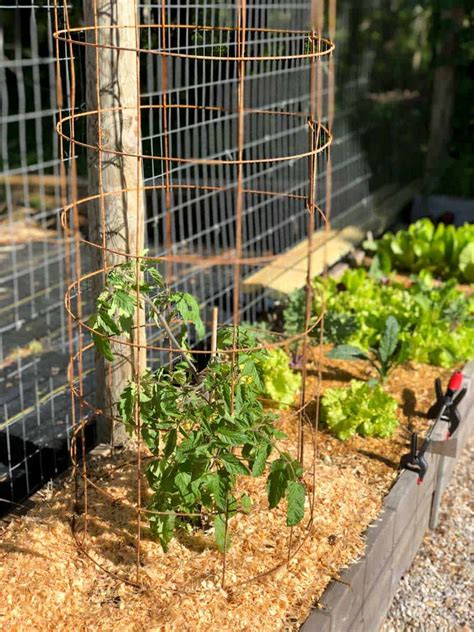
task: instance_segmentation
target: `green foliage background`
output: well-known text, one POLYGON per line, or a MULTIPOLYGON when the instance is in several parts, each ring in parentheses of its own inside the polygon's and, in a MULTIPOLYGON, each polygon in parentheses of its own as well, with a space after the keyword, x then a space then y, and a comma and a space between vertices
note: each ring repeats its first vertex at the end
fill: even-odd
POLYGON ((451 142, 443 176, 436 185, 436 192, 469 197, 474 197, 474 149, 471 141, 474 130, 474 12, 472 3, 467 0, 432 0, 423 3, 412 0, 394 0, 375 3, 346 1, 339 3, 340 21, 337 35, 338 47, 337 83, 339 87, 338 104, 341 110, 353 103, 352 127, 358 130, 371 173, 371 185, 374 190, 389 182, 403 184, 423 175, 429 128, 433 76, 437 66, 449 62, 456 66, 456 77, 451 142), (465 16, 462 27, 457 29, 458 46, 455 53, 446 60, 441 54, 443 42, 454 26, 444 13, 452 7, 462 7, 465 16), (363 83, 365 71, 368 84, 363 83))

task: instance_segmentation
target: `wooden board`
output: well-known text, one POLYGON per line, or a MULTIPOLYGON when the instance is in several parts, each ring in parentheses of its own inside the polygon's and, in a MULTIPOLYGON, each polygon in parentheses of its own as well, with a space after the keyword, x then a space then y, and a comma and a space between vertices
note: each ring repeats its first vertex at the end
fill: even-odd
MULTIPOLYGON (((418 189, 420 183, 416 181, 399 190, 393 185, 388 185, 372 195, 373 210, 368 214, 366 205, 363 201, 344 215, 345 226, 338 225, 341 221, 336 217, 331 230, 317 232, 313 237, 311 277, 322 274, 325 263, 330 267, 348 254, 361 243, 369 230, 377 234, 381 232, 396 220, 400 211, 412 198, 418 189), (365 217, 364 221, 360 221, 360 217, 365 217)), ((305 239, 244 280, 243 291, 248 293, 264 289, 272 297, 283 298, 296 289, 303 287, 306 281, 307 268, 308 240, 305 239)))
MULTIPOLYGON (((295 289, 304 286, 306 280, 308 260, 308 240, 304 240, 250 277, 243 282, 244 292, 250 292, 264 288, 276 296, 286 295, 295 289)), ((360 228, 353 225, 340 230, 331 230, 316 234, 313 240, 312 255, 312 276, 322 274, 325 260, 331 266, 363 240, 365 232, 360 228)))

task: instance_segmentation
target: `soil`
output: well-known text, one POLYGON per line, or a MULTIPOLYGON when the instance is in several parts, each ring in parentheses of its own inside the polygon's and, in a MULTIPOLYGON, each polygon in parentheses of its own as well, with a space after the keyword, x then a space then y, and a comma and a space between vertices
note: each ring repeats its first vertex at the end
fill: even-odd
MULTIPOLYGON (((255 500, 250 515, 239 514, 230 522, 232 545, 225 559, 225 583, 222 587, 223 556, 214 547, 212 534, 203 532, 184 533, 173 540, 166 555, 148 533, 146 516, 142 516, 138 587, 115 578, 115 573, 133 582, 137 581, 136 503, 138 478, 146 497, 146 483, 138 471, 135 452, 127 451, 108 459, 96 457, 89 464, 89 476, 113 497, 107 496, 90 487, 87 500, 88 534, 83 542, 84 513, 76 521, 78 547, 70 525, 75 497, 71 474, 36 498, 35 507, 23 516, 12 516, 4 522, 0 542, 0 584, 2 588, 0 619, 3 629, 14 630, 208 630, 296 630, 333 577, 364 552, 364 534, 369 524, 379 516, 383 499, 397 477, 399 459, 408 446, 410 428, 425 432, 430 424, 424 414, 434 399, 434 380, 439 374, 445 382, 450 372, 435 367, 406 365, 395 370, 386 387, 400 402, 400 425, 391 439, 354 437, 343 443, 323 430, 305 430, 305 482, 313 509, 307 501, 305 522, 290 530, 285 523, 285 506, 268 512, 264 480, 243 478, 239 487, 255 500), (100 569, 88 556, 100 564, 100 569)), ((367 364, 323 359, 321 367, 322 390, 357 378, 368 379, 367 364)), ((282 411, 280 423, 289 436, 283 447, 295 453, 297 422, 293 413, 282 411)), ((316 356, 307 378, 308 416, 314 418, 318 373, 316 356)), ((77 503, 84 512, 84 497, 81 489, 77 503)))

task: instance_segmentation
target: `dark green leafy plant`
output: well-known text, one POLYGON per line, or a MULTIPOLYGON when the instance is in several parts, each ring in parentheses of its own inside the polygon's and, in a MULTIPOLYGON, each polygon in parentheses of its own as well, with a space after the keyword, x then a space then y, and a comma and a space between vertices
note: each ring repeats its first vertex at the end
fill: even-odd
MULTIPOLYGON (((325 313, 324 320, 324 333, 323 338, 324 342, 339 344, 345 343, 353 336, 357 333, 359 326, 355 317, 349 314, 341 313, 333 310, 329 310, 325 313)), ((319 327, 316 327, 314 337, 319 338, 319 327)))
POLYGON ((295 335, 304 331, 306 302, 306 292, 304 288, 299 288, 290 293, 283 314, 284 328, 286 333, 290 335, 295 335))
MULTIPOLYGON (((324 318, 324 331, 323 338, 324 342, 335 343, 343 343, 349 340, 349 338, 357 332, 358 328, 357 320, 351 314, 344 314, 334 310, 330 309, 326 311, 324 318)), ((304 331, 304 323, 306 303, 306 293, 304 289, 297 289, 290 294, 283 314, 285 332, 291 335, 295 335, 304 331)), ((319 341, 320 337, 320 328, 318 325, 311 330, 310 336, 314 339, 319 341)), ((317 287, 318 292, 321 296, 321 288, 317 287)))
POLYGON ((370 348, 368 353, 358 347, 350 345, 339 345, 330 351, 327 356, 333 359, 356 360, 366 360, 375 368, 382 382, 386 381, 389 374, 394 368, 405 361, 408 356, 407 349, 407 345, 402 343, 399 337, 399 325, 397 320, 393 316, 389 316, 386 321, 383 334, 378 345, 370 348))
POLYGON ((353 379, 348 387, 330 388, 325 391, 321 401, 321 416, 331 433, 341 440, 346 440, 356 434, 373 437, 387 437, 391 435, 398 424, 397 412, 397 402, 390 394, 386 393, 379 384, 372 384, 353 379))
POLYGON ((375 255, 374 266, 385 274, 389 273, 393 270, 416 272, 427 270, 434 275, 445 279, 452 278, 465 282, 474 283, 474 224, 467 224, 457 228, 451 225, 438 224, 435 228, 430 219, 424 218, 410 225, 407 229, 401 230, 394 234, 389 232, 377 241, 370 240, 364 241, 364 248, 375 255))
MULTIPOLYGON (((137 431, 135 420, 138 410, 142 437, 153 458, 147 468, 147 477, 152 493, 149 505, 151 530, 159 539, 165 552, 177 529, 185 527, 213 528, 217 547, 223 552, 230 544, 229 520, 239 512, 249 512, 253 501, 245 494, 238 494, 236 488, 239 476, 261 477, 268 468, 267 491, 270 508, 276 507, 283 498, 287 500, 287 525, 293 526, 302 520, 304 513, 305 488, 301 480, 303 472, 301 466, 289 453, 280 450, 278 443, 287 437, 276 429, 274 413, 265 412, 258 398, 264 387, 263 367, 269 356, 265 349, 238 352, 233 362, 227 351, 235 345, 242 349, 259 347, 255 333, 243 328, 224 328, 218 332, 218 352, 209 362, 205 370, 198 373, 188 353, 171 367, 161 367, 155 371, 147 370, 138 381, 131 381, 123 392, 119 404, 120 415, 131 435, 137 431)), ((113 359, 110 343, 104 336, 120 333, 131 334, 134 310, 138 307, 148 307, 155 322, 176 346, 186 349, 187 323, 191 322, 200 336, 205 332, 196 300, 188 294, 169 290, 164 284, 161 275, 151 264, 143 265, 142 272, 151 282, 140 282, 140 306, 136 299, 134 267, 126 263, 108 274, 105 288, 97 301, 97 311, 89 322, 97 349, 108 359, 113 359), (172 331, 172 322, 177 316, 184 322, 177 338, 172 331)))

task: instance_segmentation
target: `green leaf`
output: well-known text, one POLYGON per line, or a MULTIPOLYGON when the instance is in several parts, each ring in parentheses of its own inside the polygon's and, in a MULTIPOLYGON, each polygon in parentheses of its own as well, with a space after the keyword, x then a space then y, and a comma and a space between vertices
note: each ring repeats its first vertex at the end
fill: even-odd
POLYGON ((346 360, 359 359, 368 360, 369 356, 364 351, 357 347, 350 345, 345 344, 343 345, 339 345, 326 354, 328 358, 335 359, 342 359, 346 360))
POLYGON ((305 487, 300 481, 289 481, 287 495, 287 526, 294 526, 300 522, 304 518, 305 495, 305 487))
POLYGON ((351 379, 349 386, 326 389, 321 401, 321 414, 322 420, 328 427, 331 433, 341 440, 345 440, 357 433, 366 436, 390 436, 398 423, 398 419, 396 413, 398 405, 395 399, 383 390, 380 384, 369 383, 351 379))
POLYGON ((461 271, 465 280, 470 283, 474 283, 474 242, 471 242, 462 250, 459 256, 459 268, 461 271))
POLYGON ((175 450, 177 442, 177 432, 176 428, 172 428, 169 432, 166 439, 163 456, 167 459, 172 455, 175 450))
POLYGON ((285 409, 294 402, 296 395, 299 391, 301 386, 301 374, 292 371, 289 365, 289 358, 283 349, 277 348, 275 349, 270 349, 262 363, 264 390, 265 395, 276 402, 279 408, 285 409))
POLYGON ((111 362, 115 359, 111 348, 110 341, 105 337, 99 334, 93 333, 92 336, 95 346, 98 352, 106 359, 111 362))
POLYGON ((221 454, 221 460, 225 469, 231 474, 240 475, 248 475, 249 471, 242 461, 241 461, 233 454, 229 452, 221 454))
POLYGON ((163 277, 159 271, 155 268, 151 267, 147 267, 147 271, 150 275, 157 286, 159 288, 160 288, 164 287, 164 282, 163 277))
POLYGON ((379 351, 380 357, 383 363, 387 362, 389 358, 393 355, 397 347, 399 335, 399 324, 395 317, 389 316, 386 321, 384 333, 380 342, 379 351))
POLYGON ((224 511, 226 510, 228 491, 229 493, 229 480, 226 473, 217 472, 219 473, 207 474, 207 486, 214 498, 216 506, 219 510, 224 511))
POLYGON ((264 444, 257 448, 251 472, 253 477, 257 477, 263 474, 268 456, 269 452, 269 446, 264 444))
POLYGON ((195 297, 187 293, 182 292, 171 295, 170 300, 174 303, 177 310, 184 321, 193 323, 196 329, 199 339, 203 338, 205 334, 205 329, 201 318, 199 305, 195 297))
POLYGON ((232 446, 236 446, 245 444, 249 441, 249 437, 244 433, 236 430, 225 428, 220 428, 217 432, 218 435, 223 438, 225 443, 232 446))
POLYGON ((96 322, 95 328, 99 329, 103 333, 111 335, 117 335, 121 333, 121 332, 117 325, 111 317, 103 309, 98 313, 97 313, 95 322, 96 322))
POLYGON ((280 501, 285 495, 288 483, 288 473, 285 460, 277 459, 272 464, 270 473, 267 480, 267 490, 269 505, 271 509, 276 507, 280 501))
POLYGON ((192 477, 189 473, 184 471, 180 471, 175 477, 174 481, 177 488, 183 497, 188 495, 190 490, 190 485, 192 477))
POLYGON ((121 314, 128 316, 133 316, 135 309, 136 301, 136 297, 132 294, 120 289, 117 289, 112 295, 112 304, 117 310, 121 314))
POLYGON ((118 407, 120 416, 125 423, 129 423, 131 420, 133 415, 135 399, 135 389, 133 384, 129 384, 123 391, 120 397, 118 407))
POLYGON ((214 530, 216 543, 219 551, 224 552, 228 550, 230 546, 231 541, 230 536, 227 530, 226 534, 226 523, 225 516, 219 513, 214 520, 214 530))
POLYGON ((176 518, 175 514, 165 515, 152 515, 150 517, 150 525, 152 533, 159 538, 160 543, 165 553, 168 551, 168 546, 173 536, 175 526, 176 518))

